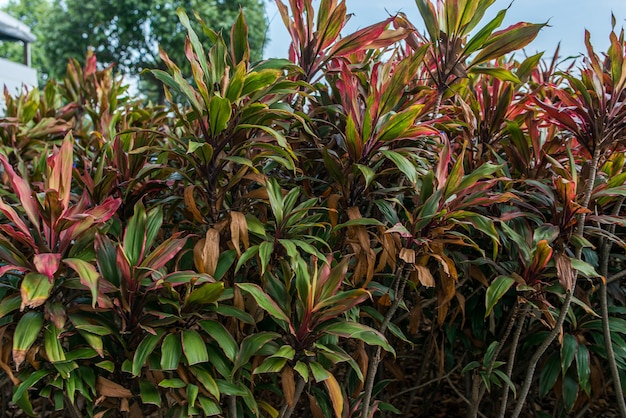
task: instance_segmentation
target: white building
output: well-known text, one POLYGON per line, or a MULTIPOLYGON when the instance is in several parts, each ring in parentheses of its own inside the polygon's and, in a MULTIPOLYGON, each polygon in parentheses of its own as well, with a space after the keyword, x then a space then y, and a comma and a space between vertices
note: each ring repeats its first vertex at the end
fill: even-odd
MULTIPOLYGON (((30 67, 31 63, 30 43, 34 42, 37 38, 31 33, 30 28, 21 22, 5 13, 0 11, 0 40, 4 41, 21 42, 24 47, 23 62, 19 63, 0 58, 0 91, 1 93, 6 85, 10 93, 16 93, 21 90, 23 85, 32 87, 37 85, 37 74, 36 70, 30 67)), ((3 100, 3 95, 0 93, 0 100, 3 100)))

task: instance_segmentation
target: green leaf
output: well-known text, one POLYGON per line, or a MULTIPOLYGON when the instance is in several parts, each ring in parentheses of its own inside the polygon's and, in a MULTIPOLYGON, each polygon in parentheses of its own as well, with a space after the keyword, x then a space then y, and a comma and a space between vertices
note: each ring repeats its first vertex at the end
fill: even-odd
POLYGON ((65 361, 66 359, 65 353, 61 345, 59 338, 60 330, 53 324, 49 324, 44 333, 44 346, 46 355, 51 362, 65 361))
POLYGON ((384 335, 372 328, 366 325, 354 322, 342 321, 338 321, 333 323, 324 325, 318 329, 319 331, 345 338, 355 338, 364 342, 370 345, 376 345, 381 347, 386 351, 395 354, 395 350, 393 348, 388 342, 384 335))
POLYGON ((586 262, 575 258, 570 258, 572 265, 574 269, 578 270, 579 273, 588 278, 601 277, 601 275, 597 273, 593 266, 586 262))
POLYGON ((220 282, 215 283, 206 283, 195 289, 189 296, 185 305, 191 305, 196 304, 205 305, 217 302, 217 301, 224 292, 224 283, 220 282))
POLYGON ((259 247, 259 256, 261 263, 261 276, 263 275, 268 265, 272 254, 274 250, 274 243, 269 241, 263 241, 259 247))
POLYGON ((398 140, 403 138, 407 130, 412 127, 416 118, 423 108, 423 105, 413 105, 407 109, 390 117, 380 130, 377 140, 383 142, 398 140))
POLYGON ((317 383, 324 381, 330 377, 331 373, 327 370, 320 364, 314 361, 309 363, 309 368, 311 371, 314 378, 317 383))
POLYGON ((182 348, 179 335, 177 334, 169 334, 165 336, 165 337, 161 346, 161 360, 160 364, 162 370, 175 370, 179 367, 180 360, 182 353, 182 348))
POLYGON ((576 361, 578 376, 579 385, 585 392, 589 396, 591 392, 590 375, 591 377, 590 360, 590 356, 589 351, 585 345, 580 344, 576 352, 576 361))
POLYGON ((217 403, 211 399, 201 395, 197 398, 205 415, 208 416, 212 416, 219 415, 223 412, 221 406, 217 403))
POLYGON ((248 27, 245 20, 243 11, 241 8, 231 30, 231 48, 234 64, 237 64, 242 61, 248 61, 250 58, 250 49, 248 41, 248 27))
POLYGON ((37 339, 42 328, 43 324, 43 314, 40 312, 30 311, 22 316, 16 326, 13 337, 13 359, 17 369, 25 359, 26 353, 37 339))
POLYGON ((304 380, 306 382, 310 381, 309 380, 309 370, 307 367, 306 363, 305 363, 301 361, 297 361, 294 367, 294 370, 298 372, 304 380))
POLYGON ((160 382, 158 386, 165 388, 171 388, 175 389, 182 388, 186 387, 186 383, 182 380, 178 378, 168 378, 170 379, 165 379, 160 382))
POLYGON ((398 168, 407 178, 414 186, 418 180, 418 173, 415 167, 410 160, 397 152, 388 150, 381 150, 382 154, 387 158, 393 162, 398 168))
POLYGON ((20 306, 22 302, 22 298, 20 294, 15 294, 17 295, 9 296, 5 297, 0 303, 0 319, 11 313, 17 310, 20 306))
POLYGON ((515 281, 512 277, 506 276, 500 276, 494 280, 487 290, 485 303, 486 307, 485 317, 489 316, 494 307, 499 301, 508 291, 514 283, 515 281))
POLYGON ((254 370, 253 374, 272 373, 280 373, 285 366, 287 362, 287 358, 279 358, 271 357, 266 359, 254 370))
POLYGON ((189 365, 208 362, 209 358, 205 343, 199 334, 193 330, 182 330, 182 348, 189 365))
POLYGON ((502 81, 507 81, 515 83, 521 83, 518 77, 509 70, 505 68, 501 67, 473 67, 469 72, 476 74, 485 74, 496 78, 502 81))
POLYGON ((510 52, 521 49, 530 43, 534 39, 545 24, 532 24, 524 22, 520 22, 505 29, 492 34, 484 44, 485 45, 475 57, 470 65, 476 65, 505 55, 510 52))
POLYGON ((48 369, 41 369, 31 374, 25 379, 22 382, 16 389, 14 393, 12 398, 12 402, 15 403, 25 395, 29 389, 33 387, 37 383, 46 376, 52 372, 48 369))
POLYGON ((234 362, 238 351, 238 346, 231 334, 221 323, 213 320, 205 320, 198 323, 206 332, 212 338, 216 341, 228 359, 234 362))
POLYGON ((199 389, 196 385, 189 383, 187 386, 187 400, 189 404, 189 406, 193 406, 194 405, 198 395, 199 389))
POLYGON ((265 293, 258 285, 250 283, 238 283, 237 285, 243 292, 252 296, 260 307, 277 320, 285 322, 291 326, 289 318, 287 316, 270 296, 265 293))
POLYGON ((578 342, 575 336, 571 334, 564 334, 563 339, 561 350, 561 362, 562 374, 565 375, 576 355, 578 347, 578 342))
POLYGON ((567 373, 563 379, 563 386, 562 390, 563 396, 563 400, 567 411, 571 411, 577 399, 579 390, 578 381, 571 373, 567 373))
POLYGON ((157 335, 149 334, 143 339, 137 348, 134 354, 131 371, 133 376, 137 376, 139 375, 149 356, 155 348, 160 340, 162 335, 165 332, 162 330, 158 330, 157 335))
POLYGON ((333 229, 333 231, 339 230, 339 229, 352 226, 383 226, 384 224, 377 219, 369 218, 357 218, 348 221, 344 223, 336 225, 333 229))
POLYGON ((272 332, 261 332, 250 335, 243 340, 234 365, 231 376, 234 376, 237 370, 249 362, 250 358, 258 352, 268 343, 278 338, 279 334, 272 332))
POLYGON ((83 260, 76 258, 69 258, 62 261, 78 273, 81 283, 90 290, 92 298, 92 307, 95 308, 98 296, 98 282, 100 275, 97 271, 95 266, 83 260))
POLYGON ((216 96, 215 96, 210 99, 209 108, 209 119, 210 131, 213 136, 218 135, 226 129, 230 120, 232 111, 230 100, 216 96))
POLYGON ((151 248, 161 228, 163 221, 163 207, 160 205, 152 209, 147 213, 146 224, 146 228, 145 249, 151 248))
POLYGON ((140 380, 139 384, 140 386, 140 394, 141 400, 143 404, 151 404, 155 405, 160 408, 161 402, 160 394, 158 390, 154 385, 149 382, 145 380, 140 380))
POLYGON ((41 306, 48 299, 51 290, 53 286, 50 280, 46 275, 38 273, 32 273, 32 272, 25 275, 24 279, 22 281, 20 291, 22 298, 22 302, 21 304, 22 308, 35 308, 41 306))
POLYGON ((559 356, 558 353, 553 353, 549 358, 543 368, 541 372, 539 384, 539 396, 543 397, 551 390, 559 376, 561 367, 560 366, 559 356))
POLYGON ((123 242, 123 246, 124 252, 128 258, 131 267, 136 266, 143 255, 145 248, 146 230, 147 216, 144 207, 140 200, 134 207, 134 214, 130 219, 125 232, 123 242))
POLYGON ((204 369, 200 366, 193 366, 189 368, 193 374, 206 390, 214 397, 219 400, 220 396, 220 392, 216 382, 212 375, 208 371, 204 369))

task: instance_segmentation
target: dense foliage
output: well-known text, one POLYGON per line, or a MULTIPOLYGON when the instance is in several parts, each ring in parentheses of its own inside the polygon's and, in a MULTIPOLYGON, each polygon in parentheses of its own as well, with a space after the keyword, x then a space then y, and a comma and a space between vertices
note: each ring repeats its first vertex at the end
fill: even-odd
POLYGON ((148 106, 132 99, 111 68, 99 69, 91 52, 83 65, 72 59, 63 79, 17 97, 6 96, 6 115, 0 122, 2 188, 0 192, 0 353, 2 416, 23 413, 33 416, 214 416, 329 417, 428 416, 445 408, 446 416, 559 416, 582 412, 607 400, 625 416, 626 314, 623 279, 626 180, 624 147, 626 69, 624 32, 610 32, 611 48, 599 57, 586 34, 587 54, 579 67, 557 70, 558 50, 551 62, 540 54, 518 60, 507 55, 530 43, 544 25, 523 23, 500 29, 506 10, 487 23, 482 18, 493 0, 415 0, 427 30, 422 35, 400 14, 351 34, 339 35, 348 18, 345 1, 323 0, 315 11, 310 0, 276 1, 293 41, 288 59, 253 60, 244 13, 240 13, 227 36, 204 26, 200 36, 183 10, 177 13, 188 33, 183 51, 160 52, 164 67, 151 73, 166 86, 167 107, 148 106))

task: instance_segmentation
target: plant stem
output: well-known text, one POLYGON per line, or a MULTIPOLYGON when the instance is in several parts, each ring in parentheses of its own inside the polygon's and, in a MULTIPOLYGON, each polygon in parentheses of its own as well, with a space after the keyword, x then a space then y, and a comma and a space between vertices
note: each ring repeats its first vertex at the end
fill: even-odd
POLYGON ((304 380, 300 375, 298 378, 294 395, 293 405, 289 406, 286 401, 280 413, 279 418, 290 418, 293 413, 302 393, 306 382, 304 380))
MULTIPOLYGON (((511 380, 515 359, 517 349, 522 330, 529 310, 529 305, 527 304, 523 310, 515 331, 511 345, 511 350, 508 357, 506 374, 510 381, 511 380)), ((504 385, 499 418, 504 418, 506 413, 509 391, 508 385, 504 385)))
MULTIPOLYGON (((547 349, 561 331, 575 291, 577 280, 574 280, 572 287, 567 293, 560 312, 554 327, 546 338, 531 357, 516 407, 511 417, 518 418, 523 408, 531 386, 533 381, 535 371, 539 361, 547 349)), ((588 208, 597 174, 597 168, 602 153, 599 144, 594 150, 591 164, 589 177, 581 207, 584 211, 588 208)), ((578 220, 578 225, 576 233, 578 237, 582 238, 584 234, 586 213, 579 213, 578 220)), ((582 259, 582 247, 578 247, 576 253, 576 259, 582 259)), ((574 166, 571 170, 575 170, 574 166)))
MULTIPOLYGON (((398 268, 394 292, 394 300, 381 324, 379 331, 384 335, 385 332, 403 297, 403 295, 411 269, 404 263, 398 268)), ((368 368, 362 406, 362 417, 365 418, 369 416, 372 393, 378 367, 381 361, 382 353, 382 347, 377 345, 375 353, 368 368)))
MULTIPOLYGON (((504 334, 500 340, 492 357, 487 367, 487 377, 489 378, 493 370, 496 361, 515 324, 519 312, 520 306, 517 302, 511 314, 511 316, 504 334)), ((479 375, 474 375, 474 383, 472 389, 472 397, 470 406, 467 417, 472 418, 476 418, 480 404, 486 390, 486 386, 481 385, 482 380, 479 375)))
POLYGON ((237 418, 237 410, 236 397, 232 395, 228 397, 228 401, 229 417, 231 418, 237 418))
MULTIPOLYGON (((603 279, 600 289, 600 297, 602 317, 602 328, 608 363, 613 380, 614 389, 616 393, 617 404, 622 418, 626 418, 626 403, 624 399, 620 378, 612 342, 611 335, 608 307, 608 283, 603 279)), ((608 267, 612 243, 606 238, 604 238, 600 256, 601 260, 600 268, 601 268, 600 274, 605 278, 608 276, 608 267)), ((611 216, 618 216, 625 199, 623 196, 617 203, 611 216)), ((609 226, 609 232, 615 233, 615 223, 609 226)))

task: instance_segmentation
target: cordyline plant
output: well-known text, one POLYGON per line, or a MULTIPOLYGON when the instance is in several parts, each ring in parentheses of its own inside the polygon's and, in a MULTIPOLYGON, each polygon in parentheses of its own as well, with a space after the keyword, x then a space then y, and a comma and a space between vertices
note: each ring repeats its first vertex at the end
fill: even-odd
POLYGON ((251 62, 244 13, 233 22, 229 44, 198 17, 193 24, 183 9, 178 16, 188 35, 184 53, 191 66, 176 64, 161 50, 164 65, 151 73, 163 83, 168 106, 155 106, 133 99, 113 68, 98 68, 95 55, 88 51, 84 65, 71 60, 65 79, 14 97, 7 95, 5 116, 0 119, 0 397, 2 416, 120 416, 335 417, 428 416, 436 413, 471 416, 572 415, 609 403, 625 417, 626 333, 624 274, 626 174, 624 93, 626 78, 624 34, 611 32, 609 51, 600 59, 586 34, 587 53, 580 70, 559 66, 558 48, 549 64, 538 54, 519 60, 509 54, 529 44, 545 24, 518 23, 501 30, 505 9, 483 24, 493 0, 416 0, 423 27, 398 14, 353 33, 345 33, 349 16, 346 0, 276 2, 292 41, 287 58, 251 62))

